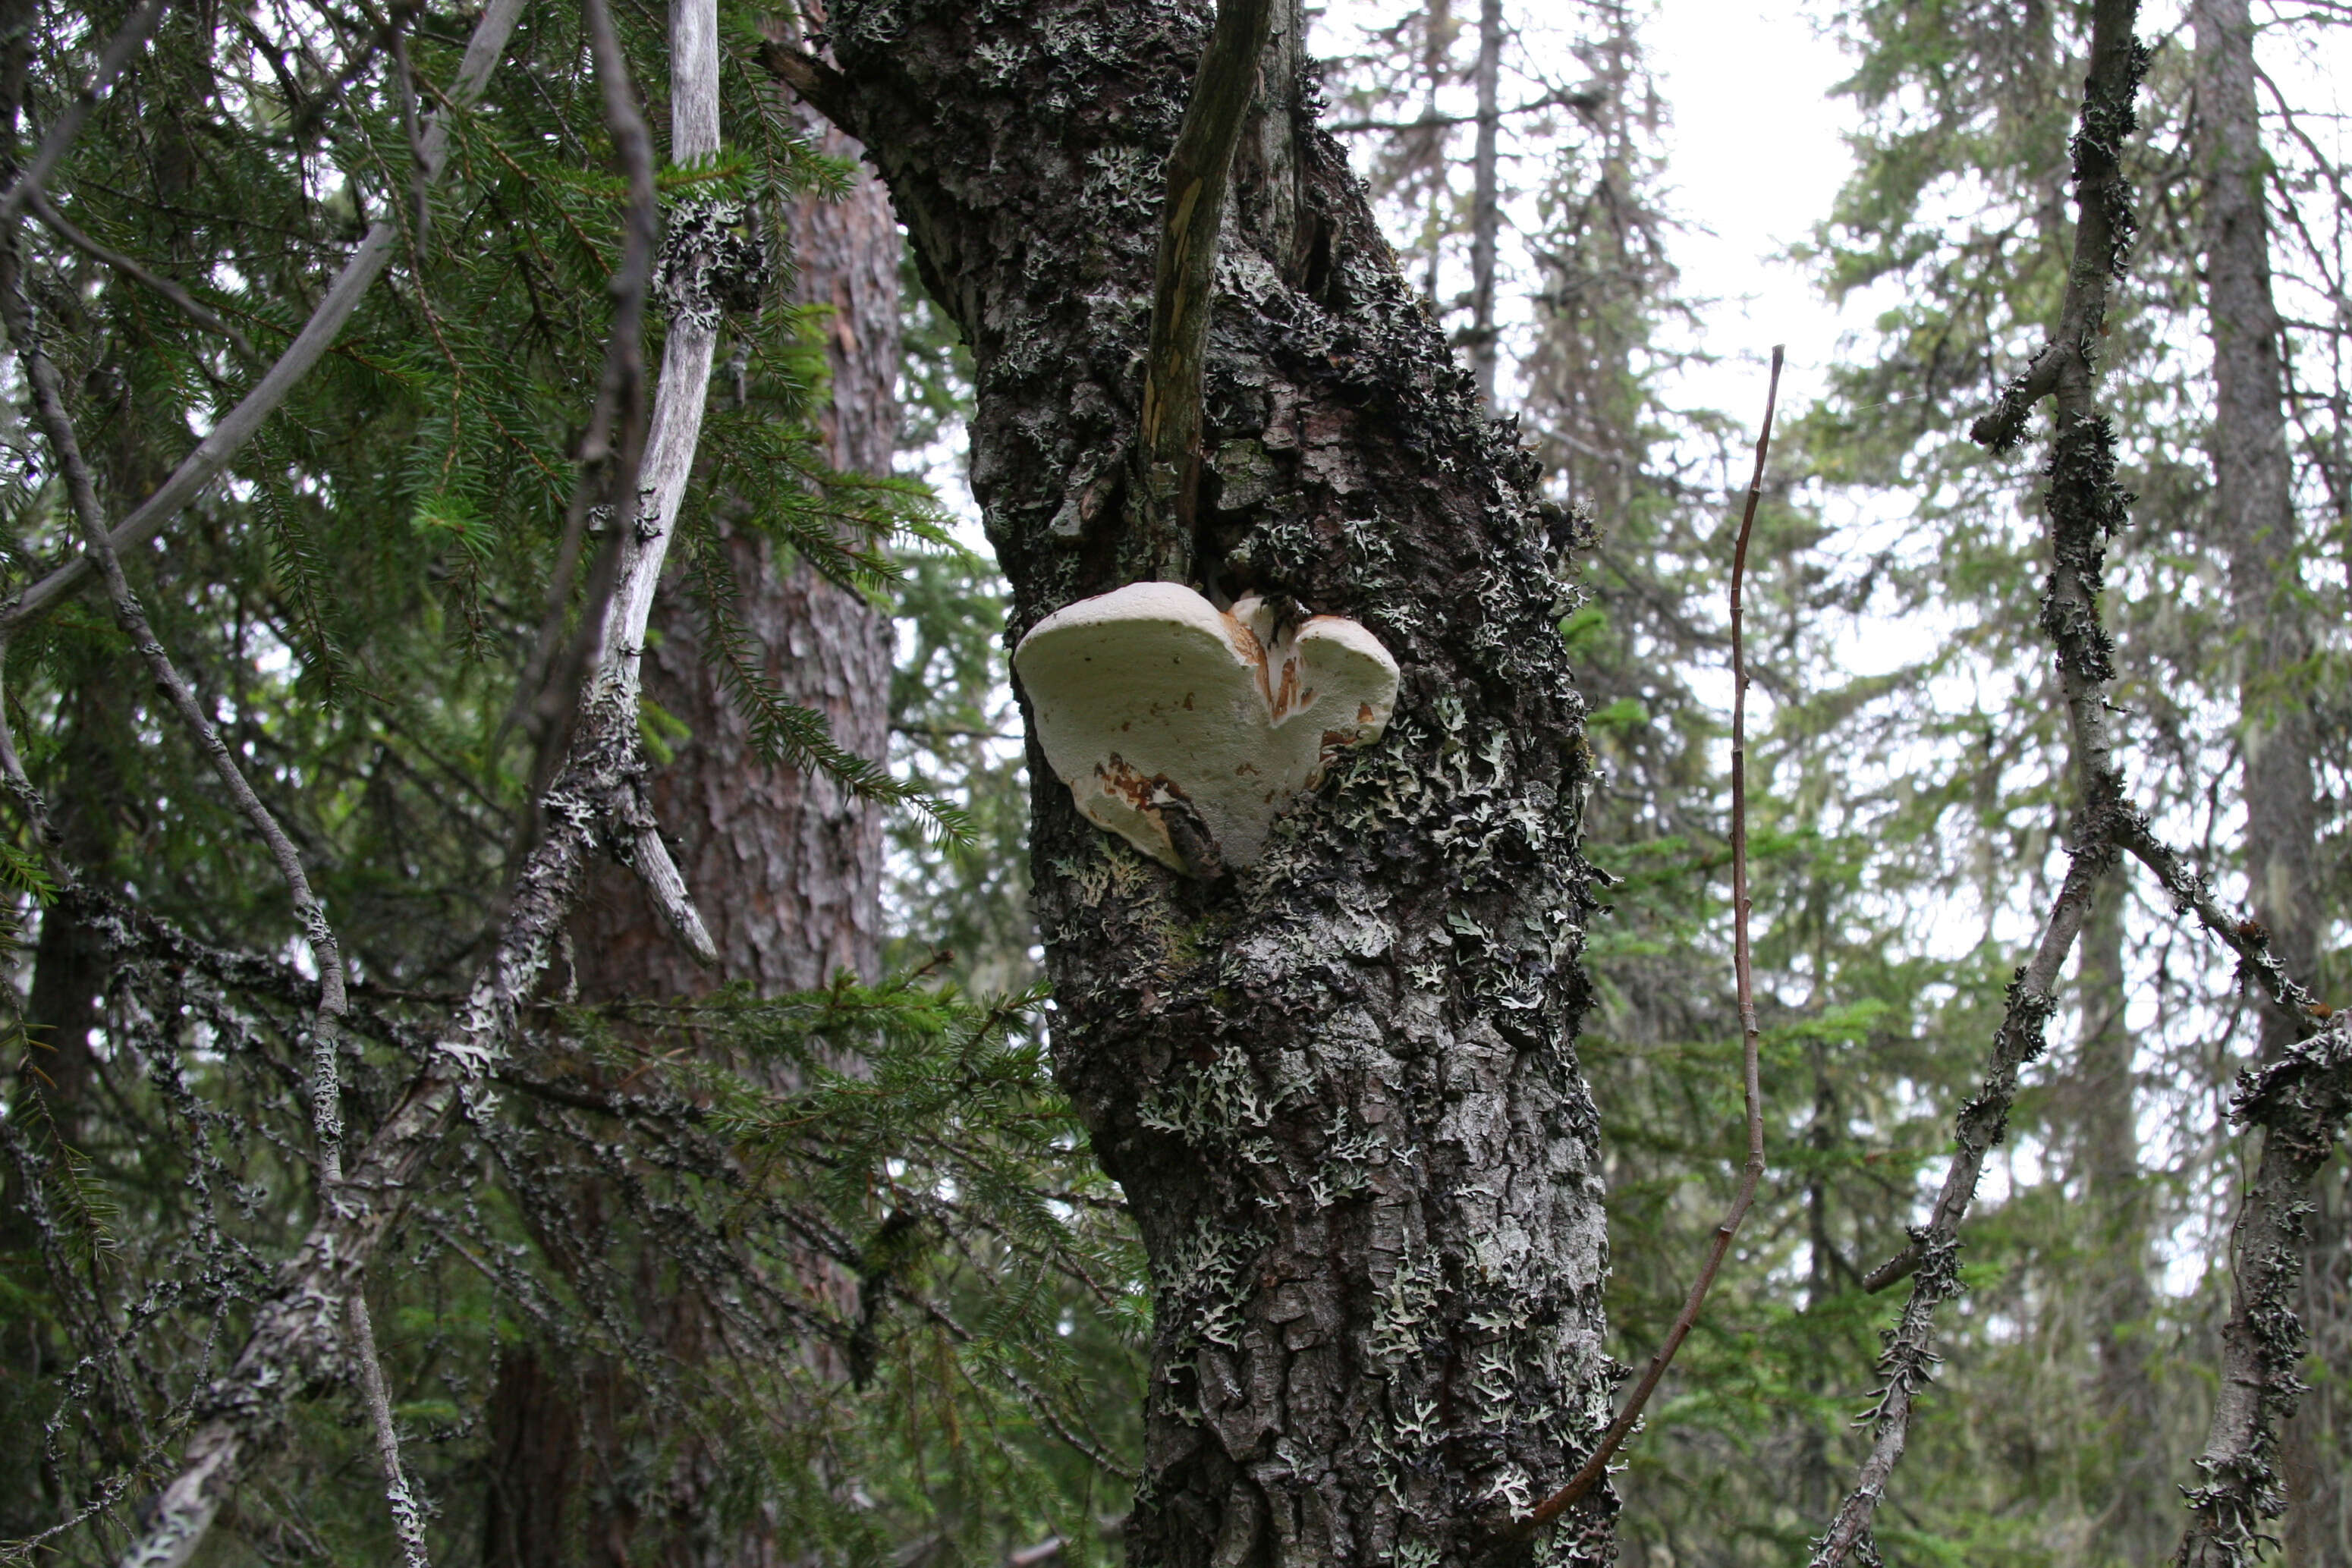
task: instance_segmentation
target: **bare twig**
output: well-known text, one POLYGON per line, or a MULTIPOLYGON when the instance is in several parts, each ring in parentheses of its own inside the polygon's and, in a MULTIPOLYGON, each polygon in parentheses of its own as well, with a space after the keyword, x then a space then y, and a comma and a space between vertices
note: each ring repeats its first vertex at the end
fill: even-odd
POLYGON ((1752 529, 1759 502, 1785 348, 1777 344, 1772 350, 1767 403, 1737 542, 1728 597, 1734 691, 1731 760, 1731 865, 1733 883, 1735 987, 1742 1045, 1742 1087, 1748 1140, 1747 1157, 1731 1203, 1713 1233, 1708 1251, 1680 1310, 1630 1397, 1574 1476, 1516 1525, 1515 1533, 1530 1533, 1559 1517, 1603 1479, 1609 1463, 1628 1436, 1696 1322, 1758 1189, 1766 1162, 1760 1087, 1760 1034, 1754 1000, 1748 873, 1745 761, 1747 675, 1744 629, 1744 588, 1752 529))
MULTIPOLYGON (((642 638, 698 445, 720 322, 719 297, 745 292, 742 279, 723 280, 712 275, 727 262, 719 254, 677 250, 694 233, 681 214, 659 279, 671 317, 648 436, 624 458, 629 482, 615 501, 633 500, 634 523, 619 539, 618 588, 604 606, 598 641, 606 654, 604 679, 611 690, 591 697, 636 708, 642 638)), ((671 149, 674 162, 714 154, 719 148, 717 22, 715 5, 706 2, 674 8, 671 149)), ((627 824, 620 851, 688 952, 703 966, 716 965, 719 956, 649 812, 638 809, 627 824)), ((651 210, 651 162, 644 163, 645 198, 651 210)))
MULTIPOLYGON (((1444 115, 1427 113, 1412 120, 1397 120, 1372 119, 1320 121, 1319 128, 1335 135, 1376 132, 1401 133, 1431 130, 1452 129, 1478 123, 1480 115, 1444 115)), ((1582 114, 1597 110, 1606 101, 1603 93, 1595 88, 1556 89, 1522 103, 1499 108, 1496 112, 1506 119, 1552 108, 1565 107, 1582 114)))
MULTIPOLYGON (((338 942, 290 838, 254 791, 195 694, 158 639, 112 549, 104 515, 67 409, 63 389, 20 292, 12 287, 0 293, 0 314, 26 367, 37 417, 66 486, 70 506, 114 607, 116 619, 236 806, 268 851, 289 889, 320 977, 312 1016, 311 1106, 321 1185, 331 1211, 341 1207, 342 1140, 339 1058, 346 1005, 344 972, 338 942)), ((355 1343, 362 1377, 382 1385, 371 1338, 362 1334, 355 1343)), ((22 777, 11 747, 8 760, 13 776, 22 777)))
POLYGON ((133 57, 143 48, 169 6, 170 0, 147 0, 129 17, 105 48, 90 80, 73 99, 47 132, 34 154, 5 193, 0 193, 0 223, 7 222, 37 190, 69 146, 101 98, 133 57))
POLYGON ((1190 575, 1202 411, 1202 385, 1219 234, 1233 155, 1256 89, 1258 59, 1269 34, 1273 0, 1221 0, 1176 142, 1168 159, 1140 420, 1141 492, 1144 497, 1143 536, 1153 576, 1181 582, 1190 575))
POLYGON ((403 1568, 430 1568, 424 1530, 425 1517, 405 1479, 387 1388, 377 1351, 363 1288, 352 1291, 348 1306, 352 1341, 356 1352, 362 1398, 368 1409, 396 1536, 402 1550, 403 1568))
MULTIPOLYGON (((293 341, 248 393, 218 421, 156 490, 112 528, 110 544, 117 553, 126 553, 151 539, 221 472, 330 348, 394 253, 402 225, 389 216, 371 227, 293 341)), ((458 72, 447 93, 448 101, 463 107, 478 99, 521 12, 523 0, 489 0, 471 36, 458 72)), ((96 566, 87 554, 52 570, 0 609, 0 643, 79 585, 96 566)), ((424 131, 424 145, 436 178, 446 164, 449 129, 447 116, 436 116, 424 131)))
POLYGON ((2239 956, 2242 975, 2256 980, 2272 1004, 2290 1021, 2298 1039, 2309 1039, 2327 1015, 2315 996, 2290 977, 2270 948, 2270 933, 2256 921, 2231 917, 2214 898, 2203 876, 2191 869, 2180 854, 2156 838, 2143 816, 2134 815, 2118 836, 2118 844, 2146 864, 2173 898, 2177 912, 2194 915, 2201 925, 2239 956))
POLYGON ((1929 1379, 1938 1359, 1931 1346, 1936 1307, 1958 1291, 1958 1230, 1973 1200, 1986 1155, 2003 1136, 2022 1066, 2039 1057, 2046 1044, 2046 1023, 2055 1007, 2055 985, 2089 911, 2094 890, 2113 862, 2113 848, 2096 836, 2095 848, 2078 845, 2032 957, 2013 977, 1984 1080, 1958 1116, 1955 1154, 1927 1223, 1913 1231, 1912 1246, 1871 1277, 1887 1283, 1911 1276, 1915 1285, 1895 1327, 1886 1332, 1876 1368, 1882 1382, 1864 1419, 1874 1426, 1873 1445, 1856 1481, 1815 1551, 1814 1568, 1842 1563, 1867 1539, 1877 1503, 1907 1444, 1908 1423, 1916 1391, 1929 1379))
POLYGON ((404 29, 394 29, 389 37, 389 49, 398 82, 403 134, 410 152, 411 247, 423 245, 430 232, 429 193, 432 175, 431 157, 421 131, 415 74, 408 55, 404 29))

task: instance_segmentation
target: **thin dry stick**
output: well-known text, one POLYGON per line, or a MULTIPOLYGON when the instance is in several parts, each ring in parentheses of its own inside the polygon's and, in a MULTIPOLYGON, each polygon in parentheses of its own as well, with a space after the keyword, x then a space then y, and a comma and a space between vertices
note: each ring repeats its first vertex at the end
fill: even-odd
POLYGON ((1747 1157, 1733 1200, 1714 1233, 1707 1254, 1679 1312, 1625 1406, 1602 1434, 1591 1455, 1565 1486, 1538 1505, 1516 1531, 1528 1534, 1553 1521, 1598 1486, 1696 1322, 1758 1189, 1765 1166, 1764 1124, 1760 1098, 1760 1034, 1753 997, 1745 768, 1747 673, 1744 637, 1744 583, 1752 529, 1760 497, 1786 346, 1773 347, 1767 404, 1737 542, 1729 593, 1731 654, 1735 679, 1731 756, 1731 852, 1735 924, 1735 986, 1742 1043, 1742 1085, 1748 1136, 1747 1157))
POLYGON ((10 219, 41 183, 68 147, 101 98, 134 55, 142 49, 161 20, 171 0, 148 0, 125 23, 107 47, 89 84, 79 92, 52 125, 30 161, 5 193, 0 193, 0 223, 10 219))
MULTIPOLYGON (((219 474, 327 351, 391 257, 401 230, 398 220, 387 216, 370 228, 291 344, 241 402, 218 420, 156 490, 111 530, 110 545, 119 553, 130 551, 152 538, 219 474)), ((523 0, 490 0, 476 26, 446 99, 459 108, 478 100, 520 15, 523 0)), ((0 609, 0 647, 22 627, 81 583, 96 565, 86 553, 49 572, 0 609)), ((450 117, 436 115, 423 135, 434 178, 446 167, 450 117)))

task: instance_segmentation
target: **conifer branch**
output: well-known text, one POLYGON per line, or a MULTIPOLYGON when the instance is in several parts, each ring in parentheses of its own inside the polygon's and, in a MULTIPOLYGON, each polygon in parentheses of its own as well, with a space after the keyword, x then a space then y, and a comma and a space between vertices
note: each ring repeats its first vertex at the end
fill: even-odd
POLYGON ((1256 90, 1258 62, 1271 27, 1273 0, 1221 0, 1174 147, 1167 160, 1139 432, 1144 505, 1142 540, 1151 576, 1181 582, 1191 575, 1194 499, 1198 486, 1205 362, 1220 229, 1234 148, 1256 90))
MULTIPOLYGON (((324 355, 391 258, 400 235, 400 220, 386 216, 369 229, 295 339, 247 394, 216 423, 155 491, 113 528, 109 543, 118 554, 129 552, 151 539, 215 478, 324 355)), ((489 0, 472 33, 447 101, 463 108, 478 99, 521 13, 523 0, 489 0)), ((84 581, 96 564, 86 553, 49 572, 0 608, 0 644, 84 581)), ((436 116, 422 135, 434 179, 445 169, 450 131, 447 115, 436 116)))
MULTIPOLYGON (((26 371, 36 414, 67 490, 70 507, 114 607, 116 621, 235 804, 268 852, 289 890, 320 980, 311 1019, 310 1103, 320 1186, 330 1212, 341 1209, 343 1127, 340 1075, 346 995, 340 944, 310 885, 299 851, 249 783, 200 700, 157 636, 112 548, 103 510, 72 425, 57 371, 46 353, 22 295, 12 287, 0 294, 0 312, 26 371)), ((364 1385, 382 1386, 370 1336, 361 1335, 351 1345, 364 1385)), ((398 1476, 396 1448, 388 1462, 398 1476)), ((420 1554, 411 1568, 423 1568, 420 1554)))
POLYGON ((1735 989, 1741 1040, 1742 1089, 1748 1145, 1746 1158, 1731 1203, 1713 1233, 1709 1249, 1683 1305, 1631 1396, 1569 1483, 1537 1505, 1513 1532, 1525 1537, 1558 1518, 1605 1479, 1609 1462, 1629 1435, 1696 1322, 1759 1185, 1766 1161, 1760 1088, 1760 1034, 1755 1005, 1750 927, 1745 756, 1747 673, 1744 626, 1744 589, 1752 529, 1760 499, 1785 349, 1773 346, 1767 404, 1757 446, 1755 464, 1736 541, 1729 594, 1729 620, 1734 692, 1732 732, 1730 847, 1733 886, 1735 989))
POLYGON ((42 224, 66 243, 166 300, 199 327, 224 339, 248 362, 259 362, 260 356, 244 333, 197 300, 177 283, 152 272, 135 259, 100 244, 76 226, 55 206, 44 191, 32 192, 28 204, 42 224))
MULTIPOLYGON (((610 599, 616 607, 583 690, 563 765, 540 800, 547 828, 519 870, 496 944, 462 1007, 432 1043, 424 1067, 360 1151, 335 1202, 320 1214, 259 1311, 230 1372, 209 1390, 177 1474, 161 1492, 148 1532, 123 1556, 123 1568, 183 1568, 196 1551, 243 1463, 284 1436, 288 1403, 338 1379, 348 1342, 340 1320, 455 1110, 481 1122, 496 1103, 488 1081, 515 1038, 519 1015, 541 980, 577 900, 585 869, 598 850, 619 841, 668 863, 656 834, 644 834, 635 680, 652 588, 640 579, 658 579, 670 530, 647 538, 623 565, 610 599)), ((633 205, 617 288, 615 333, 637 331, 656 227, 649 143, 604 0, 587 0, 586 11, 613 133, 630 171, 633 205)), ((627 350, 608 353, 594 421, 622 454, 620 462, 590 464, 582 476, 583 493, 621 483, 634 492, 641 423, 628 418, 627 350)), ((709 15, 712 0, 682 8, 709 15)), ((704 384, 680 389, 699 402, 704 384)), ((706 21, 706 35, 715 48, 716 21, 706 21)), ((694 78, 716 85, 715 68, 694 78)))
MULTIPOLYGON (((36 416, 67 489, 68 503, 112 603, 117 622, 236 808, 262 841, 286 884, 321 981, 313 1019, 312 1103, 321 1180, 331 1197, 341 1176, 341 1126, 338 1057, 345 1004, 343 970, 338 940, 310 885, 299 851, 252 787, 198 697, 157 636, 112 548, 104 512, 71 421, 61 381, 43 345, 11 265, 0 298, 0 316, 26 371, 36 416)), ((14 235, 0 240, 13 248, 14 235)))
POLYGON ((47 131, 34 154, 0 197, 0 225, 6 224, 37 191, 69 147, 98 103, 132 57, 143 48, 169 7, 170 0, 143 0, 108 44, 89 83, 78 92, 47 131))

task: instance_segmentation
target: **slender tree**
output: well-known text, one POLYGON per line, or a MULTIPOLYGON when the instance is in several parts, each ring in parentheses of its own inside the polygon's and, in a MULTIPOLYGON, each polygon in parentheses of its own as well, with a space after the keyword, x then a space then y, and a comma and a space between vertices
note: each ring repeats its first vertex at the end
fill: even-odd
POLYGON ((1501 116, 1499 92, 1505 29, 1502 0, 1482 0, 1477 32, 1477 54, 1473 77, 1476 103, 1470 221, 1471 235, 1471 322, 1466 333, 1467 359, 1483 402, 1491 413, 1495 408, 1499 350, 1497 337, 1496 294, 1501 215, 1499 180, 1501 116))
MULTIPOLYGON (((2200 0, 2191 8, 2197 71, 2194 134, 2201 185, 2206 317, 2213 354, 2213 409, 2210 437, 2214 538, 2227 563, 2236 669, 2248 905, 2292 973, 2313 976, 2328 915, 2318 896, 2318 813, 2314 765, 2315 723, 2307 697, 2314 654, 2286 422, 2283 325, 2273 286, 2270 165, 2263 145, 2251 6, 2242 0, 2200 0)), ((2352 1518, 2328 1396, 2305 1403, 2280 1436, 2288 1500, 2284 1531, 2290 1561, 2305 1568, 2342 1568, 2352 1563, 2352 1518)), ((2314 1281, 2328 1281, 2347 1241, 2337 1215, 2306 1237, 2304 1270, 2314 1281)), ((2292 1021, 2270 1012, 2260 1024, 2263 1060, 2273 1062, 2297 1038, 2292 1021)), ((2325 1292, 2310 1292, 2306 1305, 2331 1306, 2325 1292)))

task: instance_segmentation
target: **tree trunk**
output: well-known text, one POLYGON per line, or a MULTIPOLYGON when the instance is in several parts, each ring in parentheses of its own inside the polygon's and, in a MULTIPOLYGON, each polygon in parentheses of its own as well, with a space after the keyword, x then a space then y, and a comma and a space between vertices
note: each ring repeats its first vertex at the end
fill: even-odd
POLYGON ((1498 359, 1496 318, 1496 289, 1500 219, 1498 189, 1499 74, 1504 28, 1501 0, 1482 0, 1475 78, 1476 108, 1472 218, 1472 321, 1467 344, 1472 371, 1483 405, 1491 413, 1495 406, 1498 359))
POLYGON ((2083 935, 2076 985, 2081 1020, 2074 1070, 2062 1092, 2074 1147, 2072 1164, 2083 1197, 2085 1307, 2097 1375, 2092 1406, 2099 1462, 2091 1472, 2105 1486, 2086 1500, 2096 1511, 2092 1546, 2097 1561, 2139 1565, 2156 1563, 2168 1552, 2179 1534, 2178 1509, 2147 1361, 2146 1333, 2154 1303, 2147 1272, 2148 1218, 2134 1103, 2135 1040, 2126 1023, 2126 883, 2113 874, 2098 884, 2083 935))
MULTIPOLYGON (((881 942, 882 818, 877 806, 854 800, 831 779, 763 763, 705 655, 701 615, 681 588, 667 593, 644 664, 646 695, 691 731, 651 782, 655 812, 676 834, 677 862, 721 955, 715 973, 696 967, 626 873, 608 872, 575 927, 583 993, 668 997, 700 994, 720 981, 751 981, 763 996, 822 986, 840 968, 876 978, 881 942)), ((863 173, 840 201, 804 198, 793 211, 794 299, 832 308, 824 325, 833 392, 821 420, 833 465, 845 471, 888 474, 897 450, 900 235, 881 186, 863 173)), ((802 563, 780 563, 766 540, 739 535, 730 540, 744 625, 767 653, 766 674, 790 700, 825 714, 835 739, 853 753, 877 759, 887 756, 891 649, 889 622, 860 597, 827 582, 802 563)), ((826 156, 856 158, 856 144, 809 114, 811 135, 826 156)))
MULTIPOLYGON (((1150 1260, 1155 1322, 1144 1465, 1128 1535, 1134 1564, 1454 1564, 1531 1552, 1509 1521, 1569 1478, 1606 1417, 1614 1367, 1601 1352, 1605 1238, 1596 1115, 1572 1047, 1589 993, 1577 962, 1592 906, 1578 842, 1587 752, 1556 622, 1564 610, 1533 491, 1537 465, 1496 430, 1408 288, 1338 147, 1271 69, 1258 101, 1281 164, 1236 160, 1209 356, 1198 582, 1221 596, 1249 590, 1362 622, 1403 667, 1390 729, 1279 821, 1261 862, 1204 881, 1171 873, 1083 820, 1033 741, 1033 867, 1052 979, 1055 1070, 1132 1205, 1150 1260)), ((1131 472, 1166 157, 1208 33, 1202 6, 1169 0, 1044 0, 1013 8, 938 0, 850 0, 831 16, 839 72, 785 50, 769 58, 874 149, 933 294, 961 327, 978 370, 972 485, 1013 591, 1015 635, 1055 609, 1144 574, 1131 472)), ((1555 1528, 1551 1562, 1605 1562, 1615 1501, 1603 1488, 1555 1528)))
MULTIPOLYGON (((98 1000, 110 973, 101 943, 62 900, 43 910, 24 1019, 28 1038, 37 1043, 31 1058, 47 1081, 48 1111, 62 1136, 78 1145, 94 1066, 90 1037, 103 1021, 98 1000)), ((94 679, 89 687, 68 692, 58 770, 63 787, 54 792, 59 855, 88 876, 107 877, 116 851, 109 816, 124 797, 104 738, 103 686, 94 679)))
MULTIPOLYGON (((2216 534, 2228 557, 2239 679, 2249 903, 2290 975, 2312 984, 2322 919, 2312 873, 2318 841, 2311 723, 2303 684, 2311 645, 2299 576, 2296 519, 2284 421, 2282 328, 2271 284, 2266 159, 2262 150, 2249 0, 2199 0, 2193 6, 2200 162, 2205 179, 2205 235, 2209 324, 2214 350, 2216 399, 2212 432, 2216 534)), ((2284 1539, 2294 1568, 2347 1568, 2344 1453, 2326 1439, 2337 1416, 2325 1387, 2307 1398, 2281 1436, 2281 1460, 2290 1495, 2284 1539)), ((2306 1285, 2336 1276, 2346 1237, 2315 1232, 2306 1239, 2306 1285)), ((2286 1021, 2263 1009, 2262 1051, 2271 1059, 2294 1039, 2286 1021)), ((2331 1343, 2342 1327, 2305 1317, 2319 1343, 2331 1343)), ((2329 1310, 2333 1297, 2306 1289, 2305 1312, 2329 1310)))
MULTIPOLYGON (((643 664, 646 695, 690 732, 649 783, 656 817, 674 834, 677 861, 721 956, 716 971, 694 966, 628 872, 602 867, 572 925, 579 986, 585 999, 702 995, 721 982, 749 981, 761 996, 819 988, 845 968, 870 981, 880 969, 883 825, 879 810, 826 779, 765 763, 704 655, 705 627, 691 597, 673 581, 657 609, 643 664)), ((550 1560, 512 1521, 562 1529, 567 1498, 583 1495, 590 1559, 621 1568, 647 1533, 667 1568, 767 1563, 786 1557, 770 1528, 719 1531, 708 1503, 717 1459, 699 1436, 677 1434, 677 1457, 662 1485, 635 1483, 623 1428, 650 1419, 617 1365, 584 1368, 584 1420, 561 1383, 528 1354, 503 1365, 492 1408, 493 1472, 485 1557, 491 1568, 534 1568, 550 1560), (602 1475, 585 1477, 570 1448, 531 1436, 533 1426, 576 1421, 602 1475), (526 1499, 519 1516, 500 1498, 526 1499)), ((832 394, 820 421, 836 469, 887 474, 898 440, 899 232, 880 185, 862 174, 841 200, 803 199, 793 212, 793 298, 832 308, 824 323, 832 394)), ((887 618, 798 562, 782 563, 767 540, 738 533, 727 542, 740 591, 737 612, 767 657, 766 674, 789 700, 824 713, 842 746, 868 758, 887 756, 891 643, 887 618)), ((703 1312, 646 1280, 637 1303, 647 1334, 688 1364, 704 1354, 703 1312)), ((823 153, 856 159, 856 143, 803 110, 823 153)), ((856 1288, 813 1258, 838 1295, 856 1288)))

